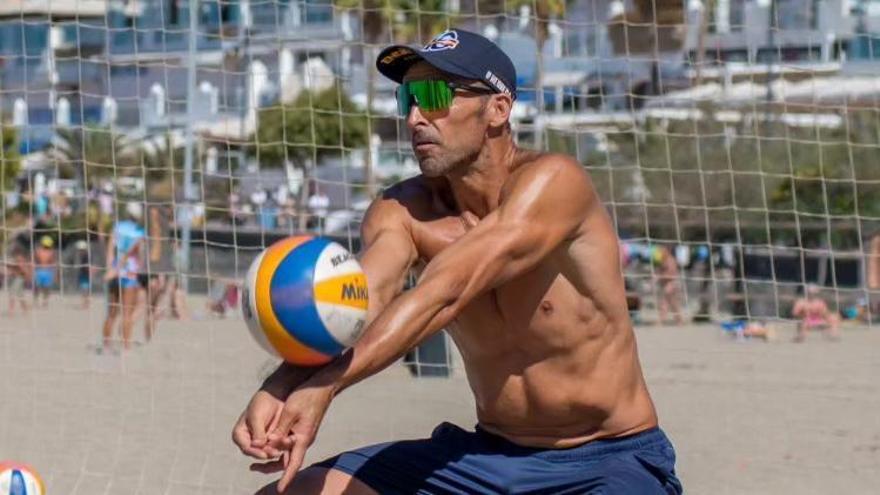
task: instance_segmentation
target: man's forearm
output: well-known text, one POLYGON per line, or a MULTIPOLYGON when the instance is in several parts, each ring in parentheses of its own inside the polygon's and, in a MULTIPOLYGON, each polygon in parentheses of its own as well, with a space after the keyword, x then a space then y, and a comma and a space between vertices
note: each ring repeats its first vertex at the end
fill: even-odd
POLYGON ((401 295, 393 302, 372 322, 356 345, 342 356, 318 372, 308 382, 317 386, 331 386, 334 394, 382 370, 404 355, 407 351, 432 334, 446 326, 453 318, 448 301, 435 297, 426 297, 425 291, 416 288, 401 295))
MULTIPOLYGON (((295 365, 282 361, 273 373, 266 378, 260 388, 278 398, 283 400, 293 391, 318 372, 329 366, 334 365, 335 361, 346 358, 342 356, 324 365, 307 367, 295 365)), ((388 304, 387 299, 379 297, 375 299, 371 299, 370 306, 370 314, 366 322, 367 328, 367 333, 373 322, 388 304)))
POLYGON ((323 367, 307 367, 297 366, 286 362, 282 362, 275 371, 264 380, 260 389, 269 393, 282 401, 298 386, 313 376, 316 372, 320 371, 323 367))

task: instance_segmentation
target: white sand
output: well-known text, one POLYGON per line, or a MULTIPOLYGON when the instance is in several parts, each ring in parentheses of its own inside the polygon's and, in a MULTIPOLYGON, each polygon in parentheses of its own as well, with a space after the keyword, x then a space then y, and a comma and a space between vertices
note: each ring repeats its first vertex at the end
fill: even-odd
MULTIPOLYGON (((230 428, 270 363, 252 341, 239 319, 162 323, 157 339, 121 357, 94 354, 104 309, 99 302, 89 311, 72 309, 75 299, 54 299, 54 309, 16 318, 0 317, 0 458, 32 463, 46 480, 50 494, 238 494, 251 492, 272 478, 248 472, 248 462, 230 442, 230 428)), ((779 343, 738 343, 723 337, 715 326, 679 328, 644 327, 637 330, 645 371, 664 426, 679 454, 678 470, 689 494, 750 493, 876 493, 880 481, 880 329, 846 328, 842 343, 826 343, 818 334, 802 345, 790 344, 791 328, 782 329, 779 343)), ((474 423, 473 404, 460 368, 451 379, 412 379, 400 365, 348 391, 336 401, 309 456, 315 461, 336 451, 369 443, 428 435, 436 423, 447 419, 469 428, 474 423)))

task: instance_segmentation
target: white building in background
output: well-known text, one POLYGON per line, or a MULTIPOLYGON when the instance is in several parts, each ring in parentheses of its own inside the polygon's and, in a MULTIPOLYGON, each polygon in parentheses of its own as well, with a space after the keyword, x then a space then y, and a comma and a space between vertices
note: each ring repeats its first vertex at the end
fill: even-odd
POLYGON ((249 66, 248 70, 247 93, 247 118, 250 120, 256 120, 256 112, 259 107, 263 106, 264 97, 269 89, 269 74, 266 66, 261 60, 254 60, 249 66))
POLYGON ((118 115, 118 105, 115 99, 109 96, 105 96, 102 101, 101 114, 101 124, 107 126, 111 126, 116 123, 118 115))
POLYGON ((16 98, 13 104, 13 115, 12 122, 14 126, 20 127, 24 126, 28 124, 28 107, 27 103, 24 98, 18 97, 20 98, 16 98))
POLYGON ((303 89, 310 91, 317 92, 323 91, 332 87, 337 82, 338 77, 325 61, 318 57, 309 57, 302 65, 301 69, 303 89))
MULTIPOLYGON (((153 128, 180 128, 185 121, 186 75, 190 2, 177 0, 54 0, 48 1, 0 0, 0 87, 0 108, 14 109, 16 99, 23 100, 16 122, 27 127, 25 152, 43 148, 50 142, 59 117, 55 109, 59 96, 67 97, 70 108, 70 125, 112 123, 121 133, 143 126, 153 128), (116 103, 108 109, 106 97, 116 103), (164 94, 156 94, 157 83, 164 94), (164 98, 164 108, 157 104, 164 98)), ((192 0, 198 3, 196 51, 197 81, 210 83, 212 89, 206 95, 200 85, 198 120, 241 119, 255 99, 248 95, 248 64, 258 61, 266 67, 265 93, 252 108, 278 97, 285 80, 297 79, 296 65, 311 57, 321 57, 334 71, 338 69, 343 38, 331 0, 252 1, 246 0, 192 0), (284 53, 286 68, 279 72, 278 50, 284 53)))
POLYGON ((60 127, 69 127, 71 124, 71 112, 70 103, 67 97, 61 97, 57 100, 57 104, 55 110, 56 113, 55 124, 60 127))
POLYGON ((217 87, 209 81, 202 81, 198 87, 198 99, 197 108, 201 108, 209 116, 215 116, 219 111, 219 92, 217 87))
POLYGON ((301 89, 296 79, 295 68, 295 62, 293 54, 290 49, 281 49, 278 54, 278 66, 279 86, 280 98, 282 102, 289 102, 293 100, 301 89))

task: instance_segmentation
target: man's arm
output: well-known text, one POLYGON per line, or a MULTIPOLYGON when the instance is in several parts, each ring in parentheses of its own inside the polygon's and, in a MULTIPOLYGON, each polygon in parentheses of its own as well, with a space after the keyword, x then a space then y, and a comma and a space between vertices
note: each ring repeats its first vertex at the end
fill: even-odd
MULTIPOLYGON (((397 200, 389 198, 380 198, 373 203, 365 214, 361 229, 362 246, 358 258, 367 279, 369 302, 366 324, 369 329, 373 320, 379 315, 392 299, 402 291, 409 270, 417 259, 417 253, 409 228, 409 218, 404 208, 397 200)), ((262 389, 283 400, 296 387, 315 373, 319 368, 304 368, 283 362, 279 367, 264 383, 262 389)))
POLYGON ((162 254, 162 236, 163 234, 160 223, 161 220, 159 210, 155 207, 151 207, 149 213, 150 216, 148 238, 149 236, 149 260, 153 263, 157 263, 160 261, 162 254))
MULTIPOLYGON (((385 368, 426 337, 444 327, 475 297, 533 268, 564 241, 574 237, 591 209, 598 203, 584 171, 571 158, 554 156, 544 158, 521 172, 508 190, 502 191, 501 206, 431 261, 416 287, 394 299, 372 322, 352 349, 317 372, 289 395, 268 438, 270 448, 278 447, 286 452, 281 459, 258 468, 266 472, 285 469, 277 485, 279 493, 284 491, 299 469, 333 397, 341 390, 385 368)), ((391 256, 377 249, 374 253, 384 259, 391 256)))
POLYGON ((106 269, 109 270, 111 269, 115 260, 115 252, 116 248, 115 243, 115 234, 111 233, 108 240, 106 248, 105 257, 105 261, 106 269))
MULTIPOLYGON (((367 324, 381 313, 386 304, 402 290, 408 271, 418 257, 409 228, 409 217, 404 207, 395 200, 382 198, 374 202, 366 214, 362 227, 362 247, 359 258, 367 279, 370 301, 367 318, 367 324)), ((282 363, 263 383, 242 414, 233 429, 233 440, 246 455, 265 460, 280 455, 279 450, 267 444, 266 431, 277 423, 283 402, 309 378, 322 368, 311 368, 282 363)), ((271 472, 281 468, 276 461, 268 464, 255 464, 254 469, 265 472, 271 472)))
POLYGON ((792 310, 792 316, 796 318, 800 318, 802 316, 803 310, 803 300, 801 299, 797 299, 792 310))
POLYGON ((388 366, 421 341, 447 325, 476 297, 532 269, 561 243, 575 235, 589 212, 598 202, 587 175, 574 160, 561 156, 546 156, 522 172, 509 189, 503 192, 501 206, 481 221, 470 231, 430 262, 416 287, 396 299, 372 323, 350 352, 316 374, 309 383, 319 386, 331 386, 334 394, 388 366))
POLYGON ((109 281, 117 275, 117 271, 114 267, 116 252, 116 236, 114 231, 109 236, 106 248, 105 257, 105 267, 104 280, 109 281))

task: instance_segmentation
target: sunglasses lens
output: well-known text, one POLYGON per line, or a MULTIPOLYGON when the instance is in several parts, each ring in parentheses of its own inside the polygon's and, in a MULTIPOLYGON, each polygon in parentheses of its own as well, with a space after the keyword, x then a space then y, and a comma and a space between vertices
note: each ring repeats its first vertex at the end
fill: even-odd
POLYGON ((398 89, 398 107, 401 116, 408 116, 411 105, 414 99, 416 105, 421 109, 425 111, 435 111, 447 109, 451 106, 453 95, 453 91, 445 81, 425 80, 427 81, 410 81, 402 85, 398 89))
POLYGON ((409 114, 411 106, 411 99, 412 97, 408 89, 408 84, 401 84, 397 89, 397 102, 399 115, 406 118, 409 114))

